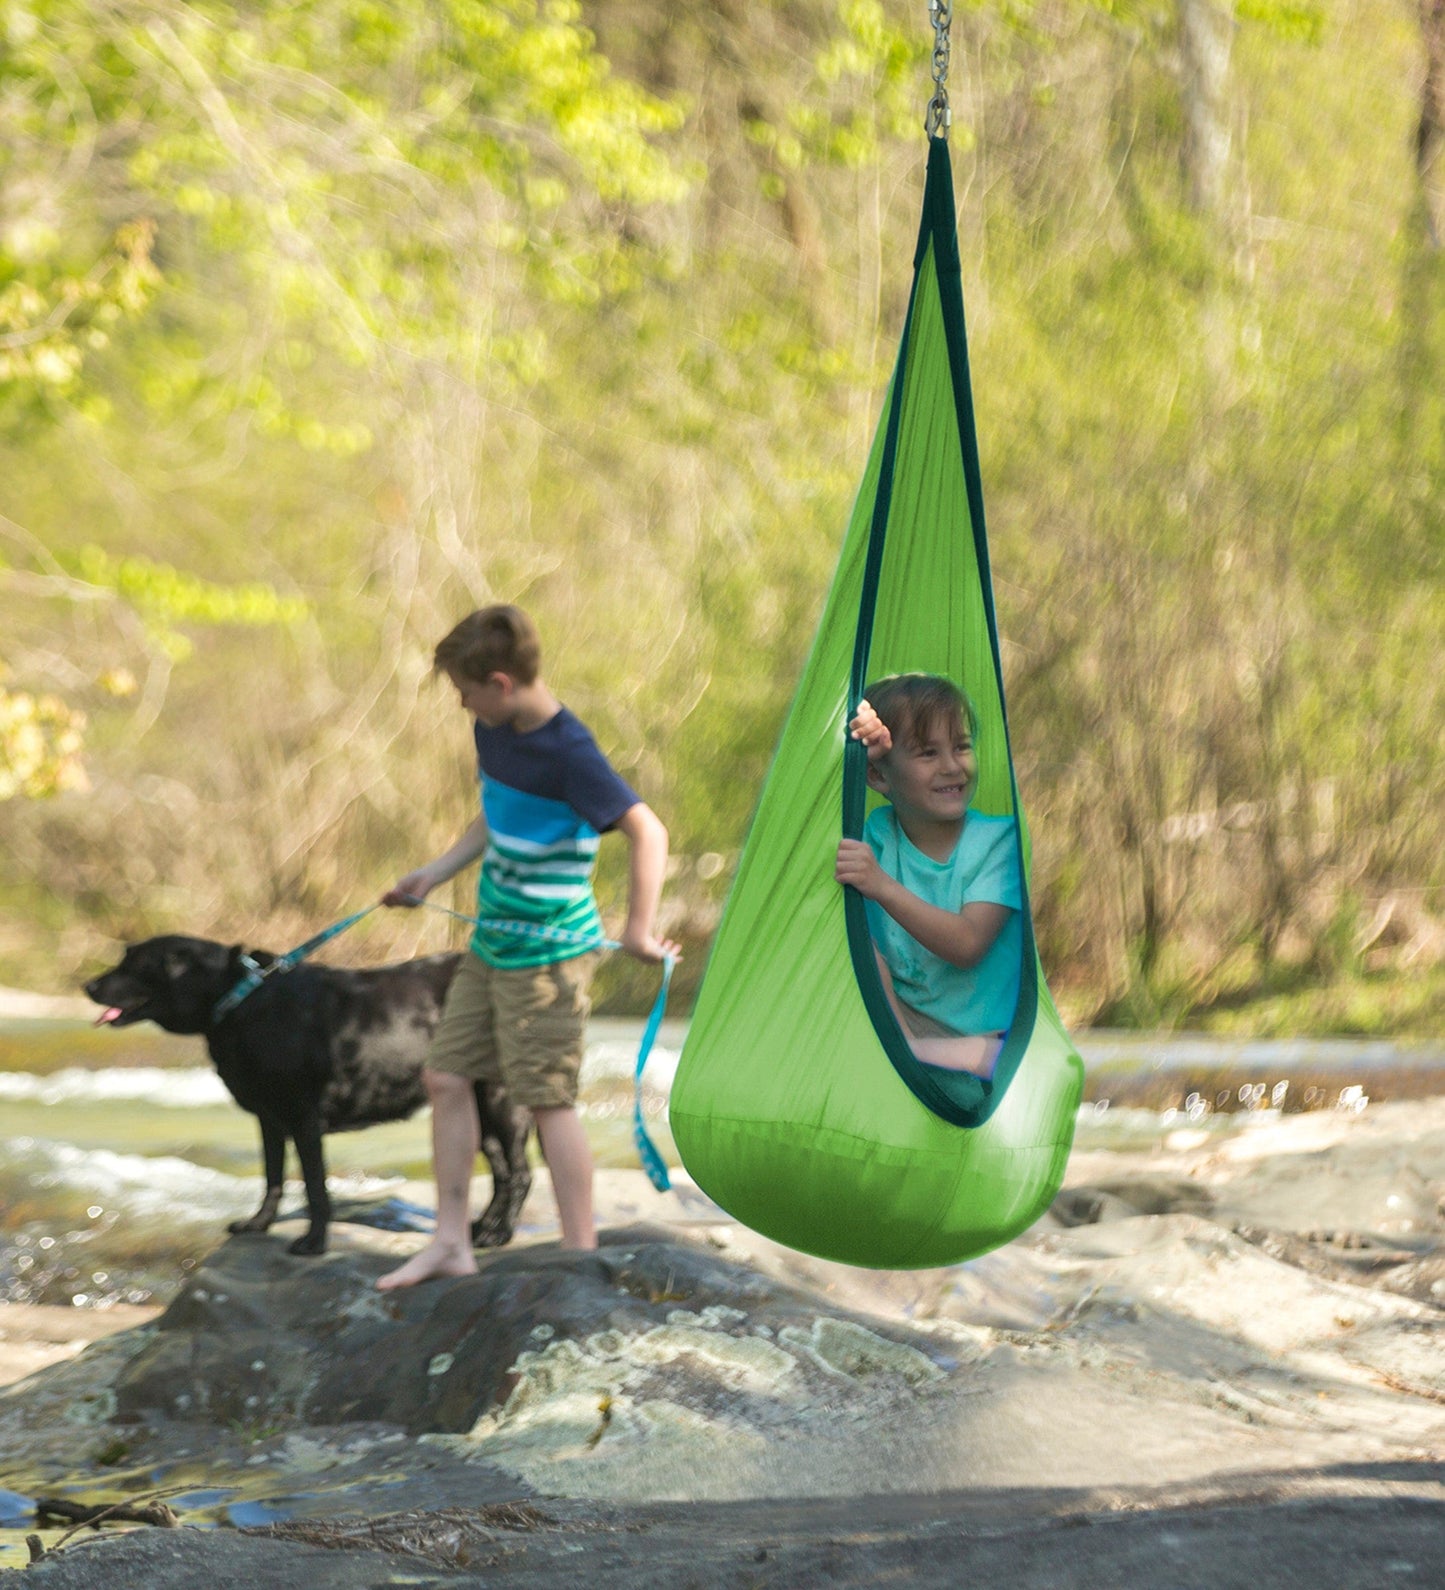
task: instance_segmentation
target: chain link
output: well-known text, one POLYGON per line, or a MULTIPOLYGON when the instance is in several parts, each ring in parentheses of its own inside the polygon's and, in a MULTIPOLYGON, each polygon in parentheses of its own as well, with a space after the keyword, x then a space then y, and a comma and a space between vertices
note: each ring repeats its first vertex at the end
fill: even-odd
POLYGON ((950 29, 952 17, 952 0, 929 0, 929 12, 935 36, 932 58, 933 95, 928 104, 925 120, 925 128, 930 137, 946 137, 952 120, 946 84, 950 57, 950 29))

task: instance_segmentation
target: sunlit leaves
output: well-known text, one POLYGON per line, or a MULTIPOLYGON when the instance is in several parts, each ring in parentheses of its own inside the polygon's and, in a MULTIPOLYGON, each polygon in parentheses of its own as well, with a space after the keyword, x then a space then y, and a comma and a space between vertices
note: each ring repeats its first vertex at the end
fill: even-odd
MULTIPOLYGON (((475 359, 478 302, 458 259, 508 261, 494 283, 580 305, 636 285, 637 232, 620 224, 635 209, 675 203, 687 191, 691 169, 661 142, 680 128, 684 109, 621 77, 597 52, 575 0, 300 0, 265 4, 38 0, 10 11, 10 34, 23 42, 0 61, 0 95, 21 97, 37 146, 55 123, 83 156, 41 208, 120 177, 161 224, 160 252, 181 281, 198 248, 227 255, 233 289, 246 285, 280 312, 282 333, 309 338, 349 362, 364 363, 399 350, 424 359, 475 359)), ((12 378, 73 386, 80 345, 54 339, 23 354, 0 341, 12 378)), ((498 376, 522 386, 537 374, 536 326, 487 349, 498 376)), ((0 299, 0 324, 51 312, 52 304, 0 299)))
MULTIPOLYGON (((1324 6, 1316 0, 1208 0, 1242 21, 1261 26, 1274 36, 1311 43, 1318 43, 1323 31, 1325 16, 1324 6)), ((1082 4, 1123 24, 1151 30, 1159 30, 1172 25, 1179 0, 1079 0, 1082 4)), ((1028 0, 1009 0, 1013 9, 1022 13, 1032 8, 1028 0)))
POLYGON ((93 544, 85 546, 74 559, 62 559, 62 566, 70 562, 77 577, 115 593, 155 620, 171 625, 184 622, 257 626, 300 622, 308 613, 307 604, 300 598, 282 596, 263 581, 225 587, 139 556, 118 558, 93 544))
POLYGON ((1315 44, 1319 42, 1324 29, 1325 13, 1323 5, 1310 0, 1235 0, 1234 13, 1243 20, 1260 24, 1279 37, 1315 44))
POLYGON ((788 125, 795 137, 779 136, 779 156, 785 163, 802 161, 803 153, 856 168, 878 156, 881 142, 921 126, 927 81, 923 66, 931 47, 931 35, 924 27, 894 26, 880 0, 840 0, 834 29, 825 37, 812 62, 813 79, 788 106, 788 125))
POLYGON ((53 695, 10 690, 5 683, 4 668, 0 664, 0 803, 16 798, 41 799, 69 791, 85 790, 87 781, 81 759, 84 741, 85 715, 53 695))
POLYGON ((148 221, 127 224, 117 232, 109 248, 82 274, 47 256, 59 253, 59 238, 21 240, 0 237, 0 392, 21 388, 66 391, 75 385, 87 356, 107 347, 118 320, 142 312, 161 280, 150 256, 154 229, 148 221))
MULTIPOLYGON (((553 339, 570 314, 635 290, 652 269, 647 211, 676 204, 697 172, 674 148, 684 109, 617 73, 598 52, 573 0, 330 0, 36 0, 3 8, 0 55, 0 418, 61 427, 97 451, 83 484, 105 478, 125 502, 120 517, 137 526, 160 496, 293 451, 301 477, 327 461, 361 459, 441 383, 476 384, 519 407, 557 370, 553 339)), ((305 606, 262 585, 224 586, 161 562, 86 551, 79 563, 49 549, 75 576, 109 592, 122 652, 180 661, 197 626, 295 623, 305 606)), ((152 670, 143 710, 158 712, 169 674, 152 670)), ((46 575, 35 588, 63 601, 74 588, 46 575)), ((3 643, 17 667, 26 658, 18 624, 3 643)), ((25 634, 41 634, 48 606, 27 612, 25 634)), ((410 500, 426 500, 433 478, 407 483, 410 500)), ((186 550, 162 508, 178 563, 186 550)))

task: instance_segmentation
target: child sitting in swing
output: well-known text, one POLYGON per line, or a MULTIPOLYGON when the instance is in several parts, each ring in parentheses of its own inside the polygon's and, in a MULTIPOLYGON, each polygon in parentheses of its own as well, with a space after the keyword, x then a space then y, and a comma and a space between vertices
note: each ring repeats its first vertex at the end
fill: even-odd
POLYGON ((869 686, 848 731, 868 749, 868 783, 890 803, 869 814, 862 841, 843 839, 838 849, 834 876, 863 895, 884 992, 915 1057, 927 1064, 990 1078, 1018 1000, 1022 949, 1020 857, 1015 818, 986 815, 969 807, 977 785, 976 714, 966 694, 949 680, 935 675, 909 674, 882 679, 869 686))

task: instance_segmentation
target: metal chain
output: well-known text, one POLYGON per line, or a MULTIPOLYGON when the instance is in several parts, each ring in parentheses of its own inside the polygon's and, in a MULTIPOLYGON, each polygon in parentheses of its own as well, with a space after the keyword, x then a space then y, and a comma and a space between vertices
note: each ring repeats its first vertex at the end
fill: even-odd
POLYGON ((933 95, 928 104, 925 120, 925 127, 929 137, 946 137, 952 120, 946 84, 950 57, 950 29, 952 17, 952 0, 929 0, 929 12, 935 36, 932 58, 932 74, 935 87, 933 95))

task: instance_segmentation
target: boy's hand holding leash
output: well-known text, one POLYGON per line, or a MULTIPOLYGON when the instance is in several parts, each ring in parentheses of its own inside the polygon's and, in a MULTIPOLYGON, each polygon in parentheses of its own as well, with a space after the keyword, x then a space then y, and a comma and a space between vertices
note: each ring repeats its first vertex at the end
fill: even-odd
POLYGON ((623 929, 618 942, 622 949, 645 963, 660 963, 670 957, 675 961, 681 957, 681 949, 675 942, 657 939, 650 931, 634 928, 630 924, 623 929))
POLYGON ((435 885, 436 881, 425 866, 405 876, 381 896, 381 903, 387 906, 401 906, 414 908, 422 904, 426 896, 435 885))

